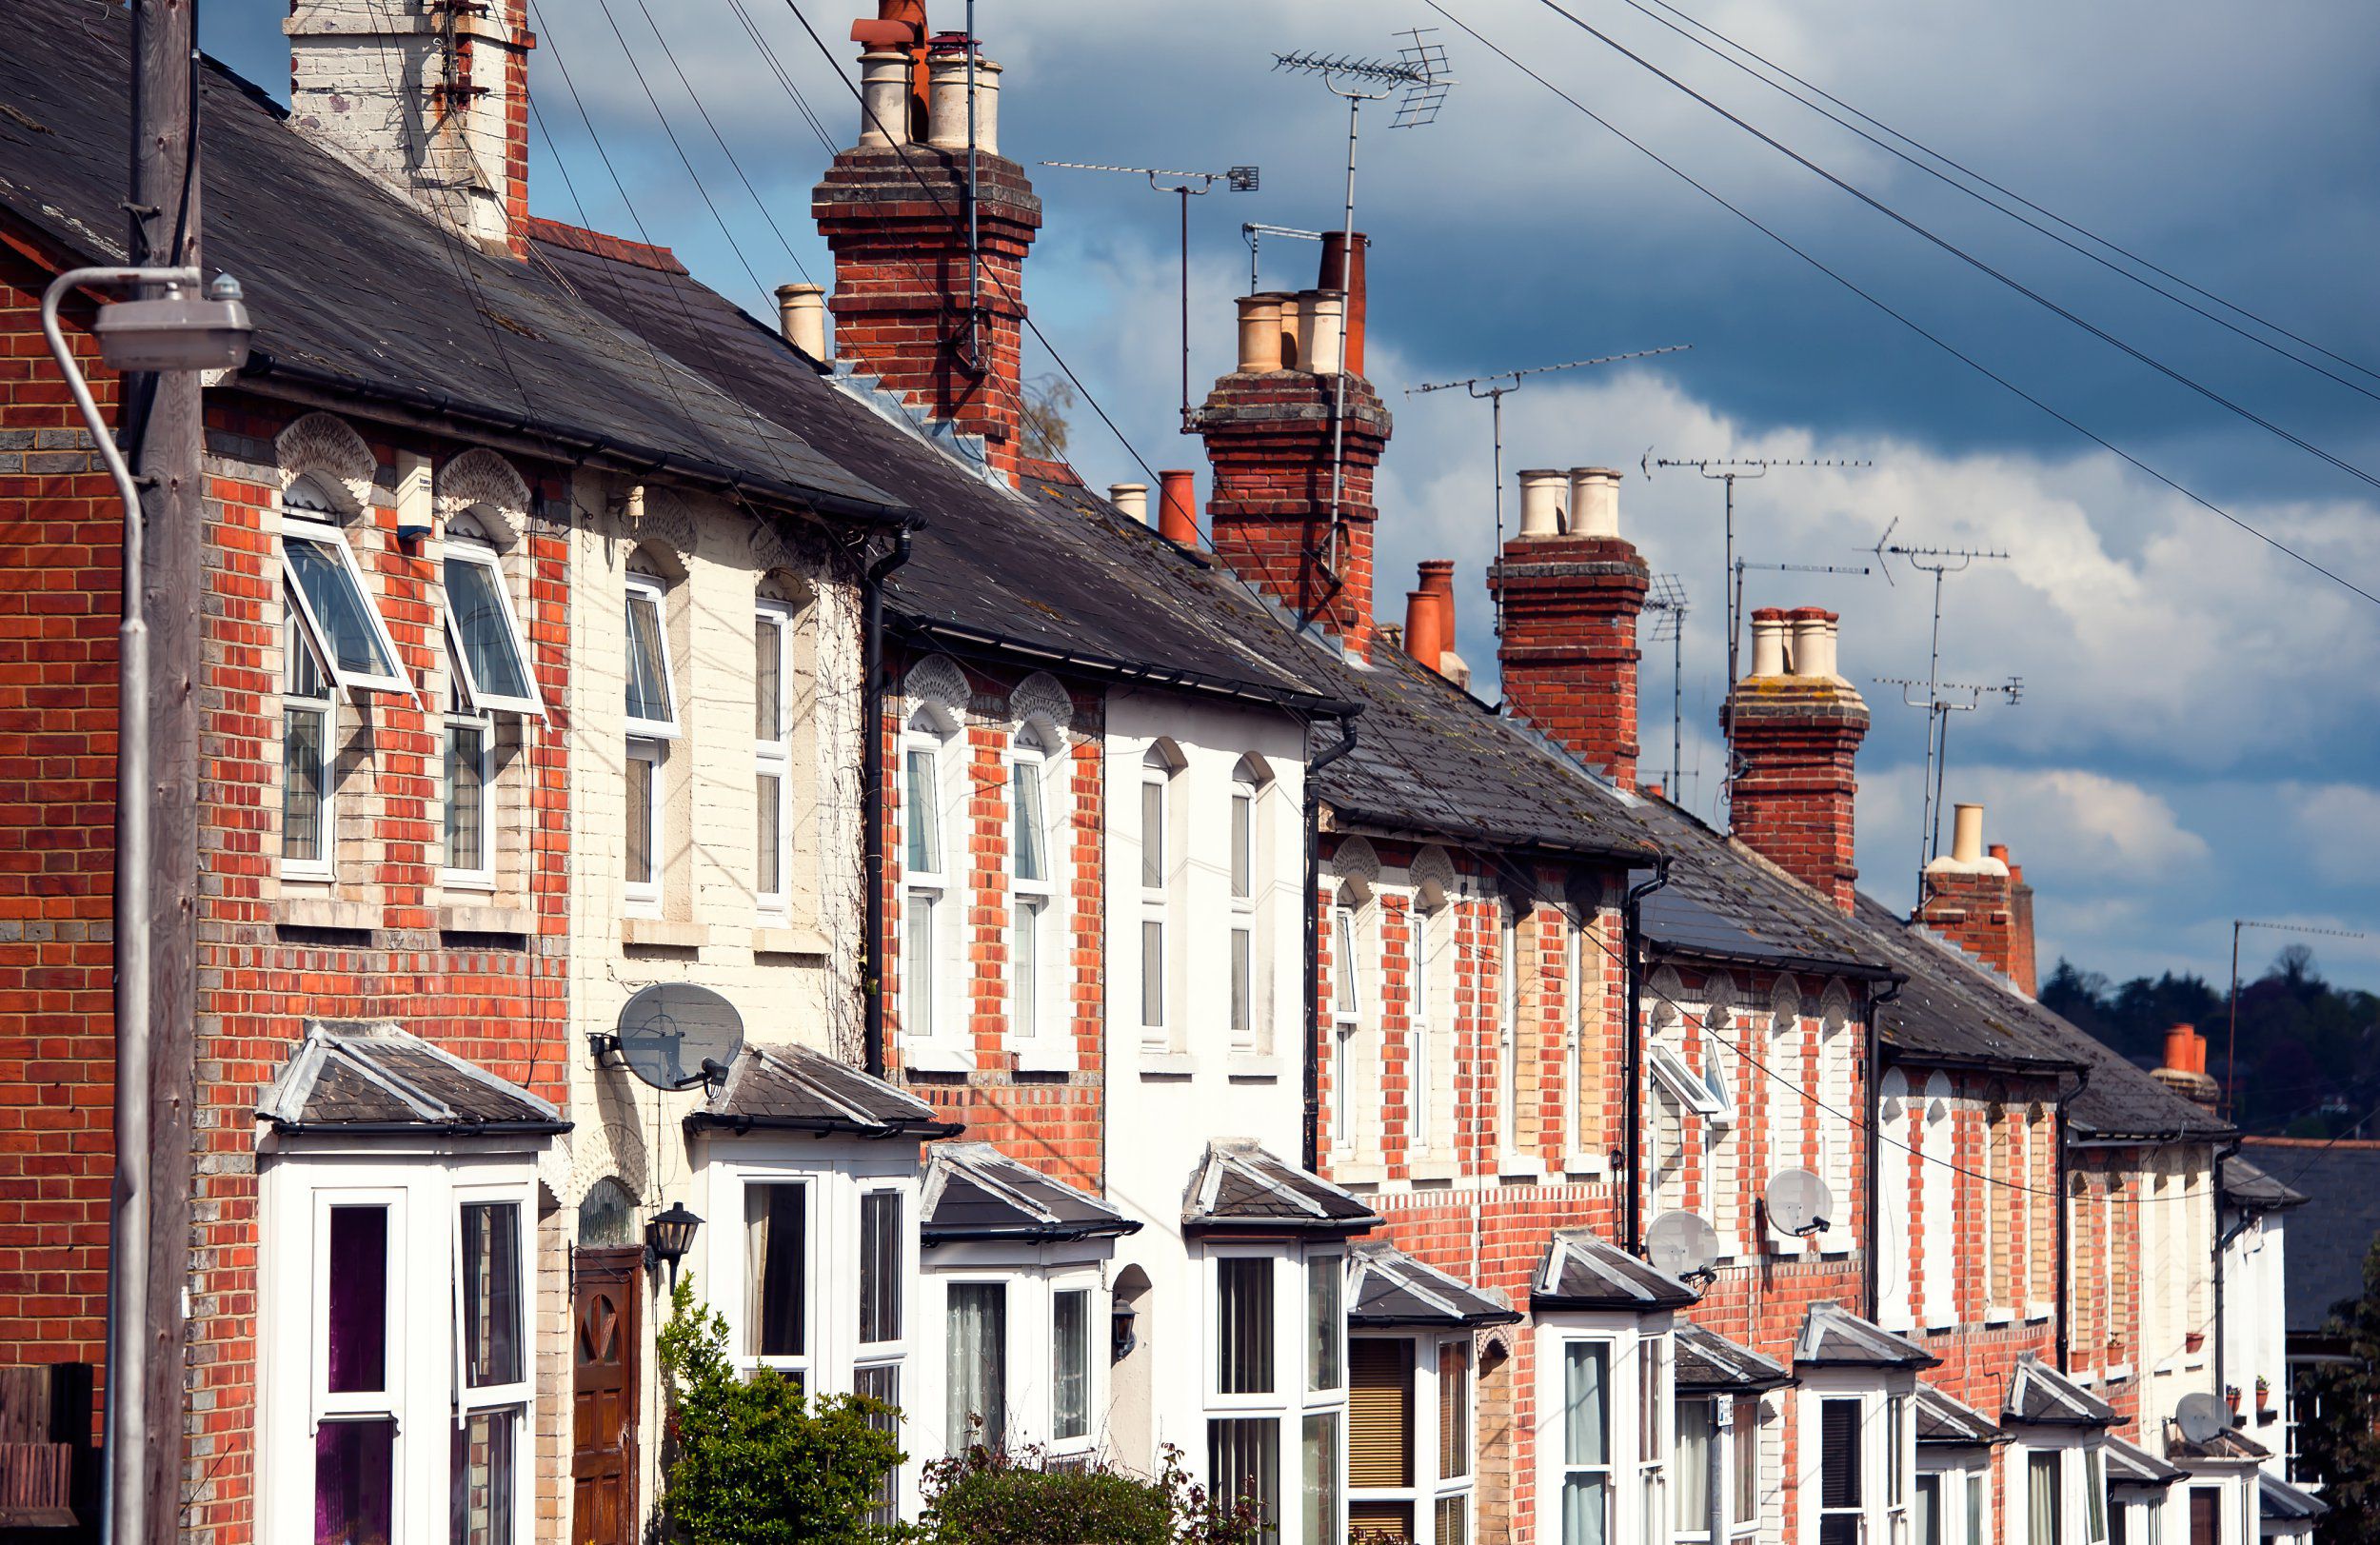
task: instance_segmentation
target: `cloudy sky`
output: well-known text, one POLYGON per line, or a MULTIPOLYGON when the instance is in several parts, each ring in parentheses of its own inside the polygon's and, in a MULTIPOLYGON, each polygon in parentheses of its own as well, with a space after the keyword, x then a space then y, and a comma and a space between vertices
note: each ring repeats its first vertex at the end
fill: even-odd
MULTIPOLYGON (((1004 73, 1002 149, 1029 165, 1048 213, 1025 283, 1034 316, 1134 448, 1077 410, 1075 460, 1094 485, 1204 459, 1176 433, 1179 358, 1176 204, 1133 177, 1033 167, 1042 159, 1208 168, 1260 164, 1262 189, 1192 204, 1193 383, 1229 367, 1232 297, 1250 282, 1243 220, 1316 228, 1339 222, 1346 113, 1317 81, 1272 72, 1274 50, 1393 51, 1396 28, 1438 25, 1457 84, 1435 126, 1403 131, 1366 112, 1357 224, 1373 234, 1370 372, 1398 417, 1381 489, 1382 611, 1395 616, 1418 558, 1460 560, 1460 645, 1492 692, 1494 648, 1480 572, 1494 546, 1488 407, 1457 392, 1406 396, 1419 383, 1683 343, 1694 348, 1645 365, 1537 377, 1506 401, 1507 466, 1621 465, 1624 529, 1691 597, 1682 668, 1687 802, 1707 811, 1720 763, 1712 727, 1724 670, 1720 489, 1687 471, 1638 473, 1644 455, 1870 460, 1861 470, 1778 470, 1737 490, 1742 555, 1752 563, 1859 565, 1884 530, 1922 545, 2006 549, 1944 586, 1943 665, 1951 680, 2024 680, 2023 701, 1953 717, 1948 796, 1978 801, 2038 890, 2042 953, 2108 972, 2227 971, 2231 918, 2380 931, 2380 608, 2266 545, 1969 367, 1714 200, 1715 194, 1959 350, 2215 505, 2362 586, 2379 588, 2380 375, 2380 318, 2369 279, 2380 242, 2380 92, 2362 8, 2334 0, 2260 8, 2205 0, 2012 0, 1993 7, 1820 0, 1564 0, 1607 44, 1534 0, 1440 0, 1476 38, 1417 0, 1088 4, 1088 0, 984 0, 978 25, 1004 73), (1846 104, 2261 320, 2181 293, 2327 375, 2192 313, 1954 190, 1693 42, 1700 22, 1846 104), (1856 188, 2242 410, 2228 407, 2064 320, 1809 170, 1616 50, 1622 46, 1856 188), (1491 50, 1503 50, 1676 168, 1667 169, 1491 50)), ((833 67, 779 0, 538 0, 532 207, 673 247, 707 281, 759 311, 775 283, 832 270, 807 214, 827 154, 784 80, 843 145, 858 112, 833 67)), ((1751 571, 1748 604, 1822 604, 1843 614, 1842 664, 1875 714, 1861 763, 1859 860, 1867 886, 1897 905, 1914 891, 1926 717, 1872 678, 1925 674, 1932 585, 1899 565, 1887 577, 1751 571)), ((209 6, 208 49, 280 94, 288 68, 273 5, 209 6)), ((1648 646, 1643 700, 1647 775, 1668 775, 1669 649, 1648 646)), ((2380 985, 2380 941, 2313 940, 2334 978, 2380 985)), ((1265 287, 1313 283, 1311 245, 1266 244, 1265 287)), ((851 10, 804 4, 843 66, 851 10)), ((2288 940, 2251 933, 2251 967, 2288 940)))

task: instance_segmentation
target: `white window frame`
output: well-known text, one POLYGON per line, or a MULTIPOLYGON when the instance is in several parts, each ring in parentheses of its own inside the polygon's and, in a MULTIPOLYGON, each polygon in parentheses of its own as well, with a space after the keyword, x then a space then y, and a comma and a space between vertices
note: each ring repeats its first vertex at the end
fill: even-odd
POLYGON ((403 660, 342 527, 318 515, 302 513, 285 506, 280 529, 280 562, 287 593, 293 599, 319 659, 335 683, 348 694, 382 690, 412 701, 417 698, 411 682, 405 676, 403 660), (286 543, 292 538, 332 549, 348 582, 353 585, 364 617, 392 670, 387 674, 347 669, 327 646, 327 637, 294 564, 288 558, 286 543))
POLYGON ((1654 1042, 1646 1046, 1648 1070, 1653 1081, 1678 1102, 1685 1111, 1716 1122, 1723 1117, 1732 1120, 1732 1112, 1714 1093, 1702 1077, 1690 1067, 1676 1051, 1667 1043, 1654 1042))
POLYGON ((623 782, 625 822, 623 853, 624 897, 629 908, 641 915, 654 915, 661 908, 666 881, 666 864, 663 849, 668 759, 668 742, 643 736, 631 736, 625 743, 625 760, 645 763, 649 768, 647 805, 641 815, 645 827, 650 864, 650 878, 640 881, 627 874, 627 846, 625 836, 640 819, 640 814, 627 802, 625 771, 623 782))
POLYGON ((1416 894, 1407 913, 1412 957, 1408 977, 1407 1048, 1408 1160, 1438 1152, 1439 1148, 1434 1111, 1436 1068, 1433 1040, 1437 1028, 1435 983, 1440 962, 1434 959, 1439 914, 1447 910, 1445 906, 1430 907, 1416 894))
MULTIPOLYGON (((278 826, 282 839, 279 870, 284 879, 327 881, 334 877, 337 842, 336 784, 339 690, 313 629, 306 624, 292 598, 284 629, 285 651, 307 650, 325 687, 319 696, 299 696, 288 686, 290 661, 285 657, 283 675, 283 804, 278 826), (294 859, 288 856, 287 801, 289 740, 287 714, 291 703, 322 715, 320 777, 321 794, 315 859, 294 859)), ((285 597, 295 597, 296 586, 292 580, 284 584, 285 597)))
POLYGON ((747 1373, 764 1367, 798 1379, 808 1395, 822 1393, 818 1373, 832 1360, 823 1355, 829 1332, 822 1313, 822 1258, 832 1245, 825 1233, 827 1191, 833 1178, 814 1171, 756 1165, 740 1168, 734 1177, 735 1210, 725 1223, 733 1238, 731 1255, 736 1266, 731 1289, 730 1355, 737 1366, 747 1373), (752 1349, 759 1331, 752 1318, 748 1217, 749 1194, 758 1187, 789 1186, 799 1189, 803 1197, 802 1350, 796 1354, 762 1354, 752 1349))
POLYGON ((1042 1310, 1047 1328, 1045 1339, 1048 1368, 1047 1410, 1045 1416, 1046 1448, 1054 1456, 1072 1457, 1089 1454, 1103 1441, 1101 1372, 1106 1341, 1101 1333, 1110 1323, 1101 1312, 1103 1296, 1097 1273, 1062 1273, 1050 1278, 1042 1310), (1085 1428, 1084 1433, 1067 1437, 1059 1435, 1059 1340, 1056 1312, 1061 1296, 1081 1292, 1085 1299, 1083 1387, 1085 1428))
POLYGON ((1362 1031, 1369 988, 1360 960, 1362 926, 1359 902, 1343 893, 1332 905, 1332 1102, 1331 1137, 1334 1152, 1351 1155, 1357 1147, 1359 1119, 1355 1086, 1356 1042, 1362 1031))
POLYGON ((1592 917, 1591 911, 1582 918, 1564 913, 1564 980, 1568 1000, 1563 1037, 1563 1078, 1565 1173, 1591 1169, 1590 1150, 1585 1146, 1586 1108, 1584 1084, 1586 1019, 1585 961, 1585 925, 1592 917))
POLYGON ((679 701, 669 637, 668 586, 661 578, 631 570, 624 579, 624 663, 626 667, 625 680, 632 682, 638 634, 629 612, 640 604, 650 606, 655 621, 654 635, 659 651, 659 680, 667 702, 664 717, 626 713, 625 684, 623 703, 627 734, 632 738, 667 741, 680 737, 679 701))
POLYGON ((949 1419, 956 1397, 948 1379, 952 1290, 963 1287, 996 1287, 1002 1294, 1002 1334, 1000 1347, 1001 1401, 1004 1431, 999 1434, 983 1433, 979 1439, 993 1449, 1011 1450, 1031 1442, 1035 1436, 1020 1418, 1022 1404, 1019 1396, 1028 1365, 1021 1356, 1037 1337, 1027 1335, 1027 1323, 1036 1313, 1049 1314, 1050 1300, 1046 1292, 1029 1291, 1039 1286, 1028 1274, 992 1270, 968 1270, 937 1277, 942 1288, 940 1297, 940 1341, 942 1349, 942 1430, 934 1436, 947 1456, 949 1419))
POLYGON ((518 1187, 475 1185, 457 1186, 450 1213, 455 1285, 452 1299, 455 1407, 452 1425, 460 1430, 471 1416, 511 1414, 514 1424, 514 1521, 509 1536, 512 1545, 527 1545, 538 1477, 534 1469, 534 1451, 528 1428, 534 1411, 535 1357, 533 1324, 538 1308, 535 1301, 536 1227, 533 1198, 524 1198, 518 1187), (522 1279, 517 1285, 519 1377, 510 1382, 471 1388, 465 1380, 464 1298, 460 1276, 463 1259, 463 1208, 475 1204, 509 1205, 515 1211, 517 1261, 522 1279))
POLYGON ((492 890, 495 885, 494 756, 495 718, 475 696, 458 641, 449 630, 445 641, 450 670, 450 700, 443 716, 442 757, 445 773, 439 835, 442 886, 492 890), (459 729, 476 731, 480 739, 477 764, 480 803, 477 821, 480 862, 474 866, 455 865, 449 829, 454 818, 454 780, 450 772, 456 758, 454 736, 459 729))
POLYGON ((1266 782, 1249 758, 1243 758, 1233 771, 1226 836, 1225 874, 1229 907, 1226 960, 1230 1051, 1240 1056, 1262 1056, 1271 1050, 1269 973, 1264 969, 1266 936, 1261 924, 1268 876, 1264 873, 1266 782))
POLYGON ((1671 1335, 1666 1317, 1644 1319, 1629 1315, 1596 1313, 1540 1317, 1536 1328, 1537 1514, 1534 1538, 1560 1540, 1564 1476, 1573 1474, 1599 1474, 1605 1480, 1605 1540, 1611 1545, 1639 1545, 1647 1536, 1667 1540, 1670 1524, 1665 1435, 1673 1418, 1669 1377, 1671 1335), (1571 1465, 1566 1461, 1566 1349, 1573 1343, 1605 1348, 1605 1456, 1602 1464, 1571 1465), (1648 1379, 1659 1453, 1647 1455, 1644 1443, 1648 1379))
POLYGON ((1175 876, 1179 865, 1174 817, 1176 766, 1161 744, 1154 744, 1142 755, 1138 787, 1139 909, 1138 968, 1140 1043, 1144 1055, 1164 1056, 1181 1049, 1174 1024, 1182 986, 1178 966, 1180 956, 1179 921, 1174 915, 1175 876), (1153 959, 1158 979, 1153 992, 1148 979, 1153 959), (1153 1002, 1158 1013, 1154 1023, 1148 1011, 1153 1002))
POLYGON ((1007 855, 1009 965, 1007 1034, 1013 1049, 1025 1056, 1055 1048, 1069 1040, 1068 1006, 1060 989, 1067 974, 1058 968, 1065 958, 1066 910, 1061 882, 1060 822, 1052 816, 1051 774, 1062 776, 1065 763, 1042 729, 1030 722, 1014 736, 1007 756, 1007 780, 1002 801, 1007 825, 1007 855), (1021 872, 1025 816, 1020 802, 1021 773, 1030 767, 1037 791, 1041 876, 1030 879, 1021 872), (1030 981, 1023 979, 1029 950, 1030 981))
POLYGON ((546 714, 535 675, 534 659, 513 605, 500 558, 494 547, 472 536, 449 534, 442 547, 442 584, 446 612, 445 624, 451 659, 471 698, 483 712, 509 712, 545 720, 546 714), (479 681, 471 666, 462 629, 456 624, 452 595, 445 589, 443 565, 460 563, 484 570, 498 602, 505 630, 517 658, 528 692, 524 696, 496 693, 479 681))
POLYGON ((1497 1149, 1510 1170, 1512 1161, 1522 1157, 1518 1139, 1521 1003, 1522 1000, 1520 956, 1524 912, 1518 901, 1508 899, 1498 901, 1497 1149))
POLYGON ((755 600, 756 671, 754 681, 756 719, 760 708, 757 660, 759 629, 764 624, 776 628, 777 677, 776 735, 773 739, 760 735, 756 721, 754 743, 755 831, 753 888, 757 910, 780 919, 789 913, 795 845, 792 832, 791 764, 795 608, 788 603, 763 595, 755 600), (763 776, 776 779, 776 887, 765 887, 760 852, 761 810, 758 783, 763 776))
POLYGON ((965 771, 956 764, 968 755, 965 729, 934 705, 921 704, 913 708, 901 742, 902 969, 900 1003, 902 1049, 908 1066, 933 1071, 969 1071, 975 1063, 964 1013, 963 953, 957 943, 963 938, 969 849, 964 841, 965 822, 951 819, 964 810, 953 789, 965 771), (912 865, 910 857, 920 814, 930 815, 935 868, 912 865), (929 977, 921 994, 914 978, 915 941, 922 915, 929 977), (930 758, 929 786, 920 795, 910 763, 920 752, 930 758), (922 1012, 930 1019, 922 1029, 914 1022, 922 1012))

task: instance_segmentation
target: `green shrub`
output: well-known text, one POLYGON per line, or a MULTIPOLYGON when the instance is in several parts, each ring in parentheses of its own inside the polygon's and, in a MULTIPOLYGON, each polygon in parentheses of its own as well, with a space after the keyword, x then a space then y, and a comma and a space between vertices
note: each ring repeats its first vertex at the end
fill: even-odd
POLYGON ((1101 1459, 1054 1460, 1039 1448, 999 1453, 976 1444, 962 1456, 930 1462, 925 1469, 926 1515, 923 1529, 936 1545, 1256 1545, 1264 1525, 1259 1508, 1248 1498, 1220 1506, 1182 1469, 1180 1451, 1166 1446, 1159 1476, 1143 1477, 1101 1459))
POLYGON ((721 1315, 695 1300, 690 1275, 673 1289, 671 1317, 656 1341, 669 1398, 665 1486, 661 1504, 670 1533, 688 1545, 897 1545, 913 1537, 911 1530, 870 1520, 879 1486, 905 1457, 889 1429, 896 1413, 879 1402, 838 1395, 808 1403, 797 1384, 772 1370, 743 1377, 729 1357, 726 1326, 721 1315))

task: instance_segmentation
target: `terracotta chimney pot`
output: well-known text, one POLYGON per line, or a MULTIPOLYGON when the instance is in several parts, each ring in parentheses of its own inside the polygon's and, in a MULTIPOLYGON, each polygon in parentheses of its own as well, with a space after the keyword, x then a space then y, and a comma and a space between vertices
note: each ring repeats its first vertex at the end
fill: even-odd
POLYGON ((1283 369, 1283 302, 1288 298, 1281 292, 1263 292, 1239 297, 1239 353, 1237 368, 1240 373, 1272 373, 1283 369))
POLYGON ((1162 536, 1185 547, 1196 548, 1199 544, 1195 491, 1195 471, 1187 469, 1160 470, 1160 505, 1159 529, 1162 536))

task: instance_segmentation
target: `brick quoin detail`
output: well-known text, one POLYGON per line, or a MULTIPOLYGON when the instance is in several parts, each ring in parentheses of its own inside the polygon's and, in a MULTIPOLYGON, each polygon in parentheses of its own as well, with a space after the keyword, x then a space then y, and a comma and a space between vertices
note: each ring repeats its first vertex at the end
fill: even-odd
POLYGON ((1854 755, 1869 727, 1869 713, 1854 690, 1821 678, 1749 678, 1735 692, 1734 752, 1742 766, 1733 785, 1732 813, 1735 835, 1773 862, 1832 899, 1846 914, 1853 909, 1857 870, 1854 859, 1854 755))
POLYGON ((1501 603, 1504 626, 1498 653, 1506 703, 1549 736, 1623 788, 1635 786, 1639 744, 1637 731, 1637 622, 1649 585, 1649 569, 1631 543, 1615 537, 1516 537, 1489 571, 1489 589, 1501 603))
POLYGON ((970 367, 965 154, 914 144, 903 148, 855 148, 839 152, 813 195, 813 211, 836 260, 836 284, 829 307, 836 320, 835 349, 935 420, 984 440, 987 458, 1013 485, 1018 481, 1021 401, 1022 266, 1041 223, 1041 204, 1018 163, 997 155, 979 155, 977 208, 981 371, 970 367))
POLYGON ((1349 376, 1343 441, 1345 464, 1340 493, 1341 534, 1337 556, 1325 561, 1332 508, 1333 416, 1338 386, 1336 377, 1285 370, 1226 375, 1219 380, 1197 418, 1214 472, 1209 510, 1214 549, 1236 572, 1299 615, 1314 618, 1359 654, 1368 648, 1373 617, 1375 471, 1394 425, 1368 381, 1349 376))

